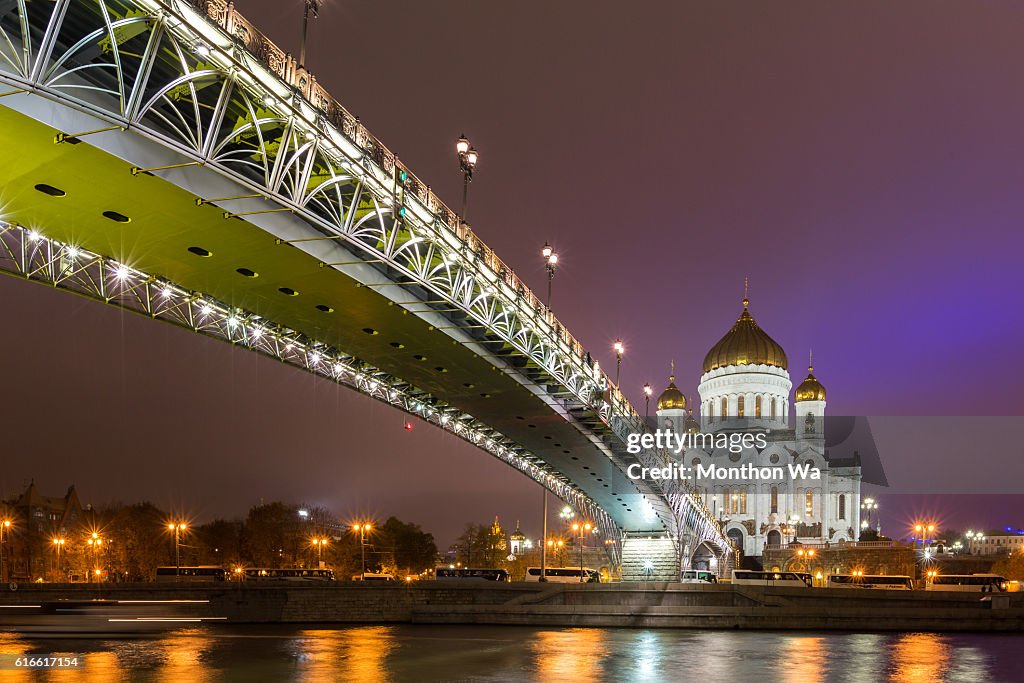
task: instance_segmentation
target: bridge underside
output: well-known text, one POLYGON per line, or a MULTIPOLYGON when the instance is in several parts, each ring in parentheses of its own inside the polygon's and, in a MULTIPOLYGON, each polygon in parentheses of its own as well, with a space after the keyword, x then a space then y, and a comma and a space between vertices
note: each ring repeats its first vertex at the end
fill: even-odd
POLYGON ((635 412, 617 392, 601 397, 607 382, 579 346, 500 261, 460 225, 453 233, 450 215, 417 180, 407 192, 398 186, 399 161, 291 63, 279 64, 273 46, 229 7, 214 24, 168 21, 206 3, 61 0, 55 3, 0 3, 0 84, 0 143, 10 161, 0 168, 0 220, 7 224, 8 270, 253 348, 357 388, 443 427, 441 415, 466 428, 461 436, 512 464, 600 523, 606 540, 617 542, 621 530, 674 537, 682 565, 699 541, 722 538, 714 519, 685 490, 672 493, 624 477, 623 424, 636 422, 635 412), (174 309, 158 297, 160 287, 174 291, 174 309), (263 341, 251 339, 255 327, 268 331, 263 341), (346 378, 324 370, 344 366, 346 378), (269 336, 280 343, 268 352, 269 336), (412 212, 399 219, 399 205, 412 212), (55 145, 60 132, 72 137, 55 145))

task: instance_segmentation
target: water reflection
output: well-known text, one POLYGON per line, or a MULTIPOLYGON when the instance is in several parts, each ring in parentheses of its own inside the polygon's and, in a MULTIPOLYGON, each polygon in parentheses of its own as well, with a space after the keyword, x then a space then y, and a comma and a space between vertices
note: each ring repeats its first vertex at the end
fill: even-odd
POLYGON ((537 632, 529 642, 529 648, 536 666, 536 670, 541 680, 598 680, 602 678, 601 660, 608 655, 604 641, 607 634, 605 629, 576 629, 548 630, 537 632))
POLYGON ((784 681, 795 683, 824 680, 828 658, 825 638, 812 636, 787 636, 784 641, 781 650, 781 659, 786 663, 781 675, 784 681))
POLYGON ((86 654, 84 669, 58 672, 0 671, 1 681, 33 681, 37 680, 186 682, 271 680, 436 681, 461 680, 561 681, 671 681, 696 677, 716 681, 748 680, 817 681, 1019 681, 1016 665, 1020 636, 1008 635, 808 633, 647 629, 395 625, 342 628, 310 628, 279 626, 238 626, 188 630, 142 639, 36 639, 0 633, 0 656, 35 654, 86 654))
POLYGON ((901 635, 893 645, 890 668, 890 680, 899 683, 906 683, 925 680, 931 681, 944 679, 949 659, 949 647, 943 635, 927 633, 901 635))
POLYGON ((387 679, 387 659, 396 645, 394 627, 370 626, 336 630, 312 630, 300 632, 297 644, 298 670, 303 680, 331 680, 382 681, 387 679))

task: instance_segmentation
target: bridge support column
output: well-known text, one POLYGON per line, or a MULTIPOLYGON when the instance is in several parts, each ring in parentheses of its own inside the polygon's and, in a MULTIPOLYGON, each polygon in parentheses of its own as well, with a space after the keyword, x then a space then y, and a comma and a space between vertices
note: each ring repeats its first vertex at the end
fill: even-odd
POLYGON ((664 535, 627 534, 622 543, 622 581, 679 581, 680 572, 676 541, 664 535))

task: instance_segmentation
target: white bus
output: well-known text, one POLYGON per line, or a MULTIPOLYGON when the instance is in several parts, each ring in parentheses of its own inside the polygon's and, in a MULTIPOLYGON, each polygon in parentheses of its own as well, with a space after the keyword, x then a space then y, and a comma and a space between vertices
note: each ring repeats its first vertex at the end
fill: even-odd
POLYGON ((893 590, 913 590, 913 582, 910 576, 890 575, 841 575, 833 574, 828 576, 826 585, 830 588, 870 589, 893 590))
POLYGON ((777 586, 812 587, 811 573, 784 571, 768 571, 732 570, 732 583, 739 585, 777 586))
POLYGON ((332 569, 280 568, 246 568, 243 572, 245 581, 258 581, 321 582, 334 581, 335 577, 332 569))
POLYGON ((683 570, 681 577, 681 583, 718 583, 718 578, 716 573, 706 570, 683 570))
POLYGON ((352 576, 352 581, 379 582, 392 582, 397 580, 394 574, 374 572, 366 572, 362 574, 356 574, 352 576))
POLYGON ((978 592, 986 593, 1007 591, 1009 583, 1005 577, 993 574, 945 575, 940 575, 935 576, 926 582, 925 590, 935 591, 978 592))
POLYGON ((156 582, 224 582, 230 573, 226 568, 215 566, 187 566, 177 567, 157 567, 155 578, 156 582))
MULTIPOLYGON (((545 577, 548 582, 559 583, 601 583, 601 576, 599 571, 591 568, 582 568, 582 574, 583 578, 581 581, 581 570, 579 567, 573 568, 568 567, 554 568, 549 567, 545 569, 545 577)), ((529 567, 526 573, 526 581, 531 582, 539 582, 541 575, 541 568, 537 567, 529 567)))
POLYGON ((504 569, 486 568, 461 568, 435 567, 435 580, 451 580, 455 579, 472 580, 482 580, 500 582, 507 582, 510 580, 508 571, 504 569))

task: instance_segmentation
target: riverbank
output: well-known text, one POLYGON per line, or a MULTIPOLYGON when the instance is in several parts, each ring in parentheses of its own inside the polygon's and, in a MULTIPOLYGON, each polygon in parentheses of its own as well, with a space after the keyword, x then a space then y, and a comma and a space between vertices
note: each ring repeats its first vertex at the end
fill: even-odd
POLYGON ((408 585, 344 583, 334 585, 182 584, 34 585, 0 593, 0 605, 36 604, 60 600, 200 600, 195 609, 204 617, 218 617, 229 623, 433 624, 722 629, 978 632, 1024 632, 1024 594, 994 594, 887 591, 661 583, 573 584, 424 582, 408 585))

